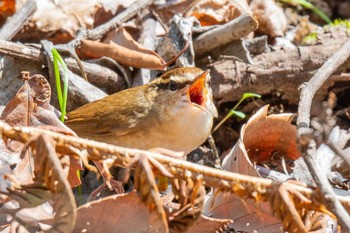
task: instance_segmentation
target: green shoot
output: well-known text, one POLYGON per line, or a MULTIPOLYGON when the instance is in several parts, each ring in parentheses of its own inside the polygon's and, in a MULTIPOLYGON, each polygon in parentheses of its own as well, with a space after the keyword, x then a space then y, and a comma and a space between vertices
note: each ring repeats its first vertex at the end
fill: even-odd
POLYGON ((317 43, 318 32, 317 34, 317 32, 313 32, 309 34, 303 38, 302 43, 304 45, 313 45, 317 43))
POLYGON ((68 77, 69 71, 64 61, 55 48, 54 47, 51 51, 53 56, 54 69, 56 85, 58 99, 60 107, 61 114, 60 119, 61 122, 64 122, 64 118, 66 114, 67 97, 68 93, 68 77), (61 81, 59 69, 59 63, 63 69, 63 76, 64 74, 63 81, 64 79, 63 84, 64 84, 63 89, 63 93, 62 90, 61 85, 61 81))
POLYGON ((338 19, 336 19, 329 25, 334 26, 342 26, 347 28, 345 29, 350 29, 350 20, 338 19))
POLYGON ((260 95, 253 93, 244 93, 241 99, 240 100, 227 114, 215 127, 212 131, 213 134, 227 119, 228 119, 234 115, 239 118, 242 119, 243 119, 247 116, 245 114, 239 111, 236 111, 236 108, 245 100, 251 98, 261 98, 261 95, 260 95))
POLYGON ((305 8, 305 9, 309 9, 313 11, 316 14, 328 24, 332 23, 332 22, 326 14, 311 3, 306 0, 279 0, 279 1, 287 3, 293 5, 299 5, 305 8))
MULTIPOLYGON (((61 114, 60 119, 61 122, 64 122, 64 118, 66 114, 67 99, 68 93, 68 75, 70 71, 62 58, 58 52, 54 47, 51 51, 51 52, 53 56, 54 69, 56 86, 58 99, 60 107, 61 114), (59 68, 60 64, 63 70, 63 84, 64 84, 63 88, 63 92, 62 93, 61 82, 60 73, 59 68)), ((81 186, 78 187, 78 192, 79 202, 81 205, 82 201, 82 190, 81 186)), ((78 171, 77 169, 76 174, 79 180, 81 179, 80 173, 79 169, 78 171)))

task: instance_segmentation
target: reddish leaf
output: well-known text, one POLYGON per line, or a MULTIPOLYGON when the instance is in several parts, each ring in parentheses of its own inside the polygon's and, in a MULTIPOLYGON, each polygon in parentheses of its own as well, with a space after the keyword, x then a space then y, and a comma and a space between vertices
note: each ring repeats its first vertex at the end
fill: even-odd
POLYGON ((127 194, 122 194, 110 196, 84 205, 78 208, 78 215, 74 232, 77 233, 85 232, 104 233, 114 232, 123 233, 128 233, 132 231, 133 233, 144 232, 166 232, 166 228, 158 215, 157 211, 150 211, 149 207, 141 201, 136 192, 132 192, 127 194))

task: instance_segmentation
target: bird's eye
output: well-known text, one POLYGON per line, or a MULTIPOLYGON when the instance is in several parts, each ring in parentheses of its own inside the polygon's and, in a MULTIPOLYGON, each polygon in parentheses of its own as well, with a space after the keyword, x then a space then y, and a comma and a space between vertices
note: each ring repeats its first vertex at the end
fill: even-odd
POLYGON ((172 81, 170 81, 168 85, 168 89, 172 91, 174 91, 178 89, 178 84, 176 82, 172 81))

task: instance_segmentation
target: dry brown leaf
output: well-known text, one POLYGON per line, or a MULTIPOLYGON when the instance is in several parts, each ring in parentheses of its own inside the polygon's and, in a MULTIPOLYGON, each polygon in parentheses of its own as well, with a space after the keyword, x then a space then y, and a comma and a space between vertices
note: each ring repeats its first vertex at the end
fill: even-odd
MULTIPOLYGON (((8 197, 17 202, 19 206, 18 209, 10 208, 2 209, 12 217, 11 222, 16 225, 16 222, 29 228, 41 228, 38 224, 44 222, 50 225, 53 232, 71 232, 75 224, 76 212, 75 200, 70 186, 65 176, 60 162, 56 154, 54 142, 49 136, 42 135, 37 138, 32 140, 28 145, 33 147, 34 163, 35 170, 34 183, 20 186, 13 181, 13 186, 8 189, 8 197), (53 208, 49 205, 49 201, 53 203, 53 208), (51 214, 48 214, 48 209, 51 209, 51 214), (35 208, 36 212, 30 212, 35 208)), ((10 202, 8 206, 10 207, 10 202)), ((29 231, 34 232, 34 230, 29 231)))
POLYGON ((107 197, 84 205, 78 208, 78 215, 74 232, 77 233, 85 232, 104 233, 114 232, 123 233, 128 233, 132 231, 133 233, 144 232, 166 232, 166 227, 161 219, 162 217, 155 211, 150 211, 149 207, 142 202, 136 192, 132 192, 127 194, 120 194, 107 197))
POLYGON ((218 24, 222 24, 230 21, 236 18, 242 14, 242 9, 240 9, 240 4, 246 4, 246 1, 238 1, 240 2, 229 0, 211 0, 209 1, 200 1, 189 10, 186 14, 186 16, 193 16, 197 18, 200 22, 202 26, 206 26, 218 24))
POLYGON ((243 13, 251 12, 250 11, 246 1, 238 0, 220 0, 198 1, 184 0, 186 1, 175 1, 171 2, 158 6, 157 11, 163 21, 167 22, 171 19, 177 14, 180 15, 180 14, 186 17, 194 16, 198 19, 202 26, 205 26, 225 23, 237 17, 243 13))
POLYGON ((235 194, 226 194, 220 193, 215 197, 209 195, 209 201, 205 203, 206 207, 210 210, 203 213, 212 217, 221 219, 228 218, 232 219, 234 222, 228 226, 233 228, 237 231, 251 232, 255 230, 261 233, 279 232, 282 227, 280 220, 273 216, 270 206, 269 202, 258 202, 254 200, 249 199, 245 200, 235 194))
POLYGON ((294 117, 294 114, 272 114, 267 117, 268 105, 267 105, 262 108, 242 127, 241 134, 241 138, 248 153, 250 160, 256 162, 266 162, 271 160, 271 157, 276 155, 283 156, 287 159, 296 160, 302 155, 298 150, 296 144, 296 126, 292 125, 291 122, 294 117))
POLYGON ((177 201, 179 205, 178 209, 174 209, 168 213, 169 225, 172 233, 176 233, 185 232, 198 221, 202 213, 205 195, 205 190, 203 186, 201 177, 199 177, 195 182, 190 179, 186 180, 180 180, 178 179, 172 180, 172 189, 177 201))
POLYGON ((144 68, 160 70, 164 70, 166 62, 156 53, 154 51, 147 49, 135 41, 127 31, 123 28, 115 31, 107 36, 103 43, 101 42, 86 40, 82 40, 80 45, 77 49, 79 56, 83 58, 99 58, 104 56, 109 57, 124 65, 131 66, 138 68, 144 68))
POLYGON ((173 15, 183 14, 188 11, 188 9, 192 6, 195 1, 191 0, 181 0, 177 1, 173 1, 167 2, 164 4, 153 6, 150 7, 153 8, 154 11, 156 11, 160 18, 164 23, 169 23, 167 22, 175 16, 173 15))
POLYGON ((228 225, 229 224, 233 222, 232 220, 228 219, 218 219, 207 217, 203 215, 201 215, 197 222, 191 227, 189 228, 187 232, 194 233, 205 233, 220 232, 226 229, 228 225))
POLYGON ((271 0, 253 0, 250 5, 254 15, 258 19, 259 27, 257 31, 268 35, 271 37, 283 36, 285 31, 286 31, 288 26, 286 17, 282 8, 277 5, 275 1, 271 0))
MULTIPOLYGON (((94 16, 96 12, 102 8, 110 7, 110 9, 105 9, 105 11, 110 11, 115 14, 120 3, 114 1, 114 4, 105 4, 109 1, 103 0, 79 0, 75 1, 63 0, 49 1, 51 0, 35 0, 37 7, 36 11, 22 32, 15 38, 17 39, 34 41, 33 40, 39 41, 45 38, 57 43, 66 43, 75 37, 76 33, 79 28, 85 28, 92 29, 94 25, 94 16)), ((20 6, 25 2, 22 0, 17 4, 20 6)))
MULTIPOLYGON (((255 162, 268 161, 273 153, 279 152, 280 154, 292 159, 300 158, 300 153, 296 147, 296 127, 290 124, 293 118, 293 114, 279 114, 267 116, 267 111, 269 106, 265 106, 252 116, 246 125, 242 126, 240 139, 232 150, 225 158, 222 165, 224 169, 229 171, 252 176, 259 176, 250 160, 255 162)), ((214 190, 210 199, 206 204, 206 214, 216 218, 230 218, 234 220, 234 223, 230 225, 235 229, 244 231, 259 230, 259 232, 267 232, 280 229, 281 225, 280 221, 274 217, 268 202, 259 202, 259 200, 244 200, 237 195, 233 194, 232 195, 219 193, 217 195, 214 190)), ((248 192, 253 192, 253 189, 248 192)))
POLYGON ((94 28, 95 28, 106 22, 112 18, 113 18, 113 16, 117 15, 121 12, 126 9, 138 0, 130 0, 126 1, 122 0, 102 0, 100 1, 99 2, 99 6, 97 6, 97 10, 94 14, 94 28))
MULTIPOLYGON (((273 208, 274 212, 276 216, 283 221, 284 230, 290 232, 308 232, 311 230, 317 230, 320 226, 320 224, 323 224, 322 219, 326 218, 326 215, 330 216, 335 219, 334 215, 326 209, 326 207, 317 200, 311 200, 298 191, 293 189, 289 185, 288 181, 276 187, 271 193, 271 204, 273 208)), ((292 181, 293 184, 297 181, 292 181)))
MULTIPOLYGON (((165 212, 160 197, 157 185, 155 181, 155 177, 152 170, 151 163, 153 166, 153 168, 159 167, 159 170, 165 170, 165 168, 157 161, 153 159, 147 159, 145 155, 141 155, 133 159, 135 160, 131 162, 131 166, 136 166, 135 170, 134 179, 134 188, 139 191, 142 202, 146 204, 151 212, 155 212, 158 220, 162 222, 162 227, 164 227, 164 233, 169 231, 167 223, 166 218, 165 212)), ((155 220, 150 219, 150 224, 155 220)))
MULTIPOLYGON (((32 75, 34 76, 24 78, 24 83, 17 93, 10 101, 2 113, 0 119, 2 119, 9 124, 15 126, 44 126, 49 125, 54 126, 68 132, 73 132, 59 121, 54 111, 54 107, 50 104, 51 90, 49 83, 42 75, 32 75)), ((24 158, 19 161, 14 171, 15 175, 20 176, 30 176, 22 179, 30 183, 31 171, 29 160, 29 153, 24 158)), ((79 160, 71 158, 71 170, 69 174, 71 184, 74 187, 80 184, 80 180, 76 177, 76 171, 82 168, 79 160)), ((20 143, 6 139, 6 145, 12 152, 21 151, 24 146, 20 143)))

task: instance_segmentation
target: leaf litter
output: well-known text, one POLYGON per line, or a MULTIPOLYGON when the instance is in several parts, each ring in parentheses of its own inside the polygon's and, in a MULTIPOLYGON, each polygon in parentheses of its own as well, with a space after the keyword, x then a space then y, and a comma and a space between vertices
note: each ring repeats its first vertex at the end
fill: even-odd
MULTIPOLYGON (((130 232, 131 225, 133 232, 213 232, 229 228, 238 231, 251 231, 268 232, 282 230, 292 232, 311 232, 324 229, 328 223, 340 229, 333 211, 326 206, 318 189, 296 181, 273 181, 262 178, 257 167, 262 166, 268 170, 279 172, 292 179, 294 164, 302 155, 297 146, 297 127, 292 124, 294 114, 268 114, 268 105, 259 109, 242 128, 237 142, 223 160, 223 170, 217 170, 198 165, 192 165, 173 156, 163 156, 156 153, 116 147, 79 138, 58 120, 55 108, 50 104, 51 92, 50 86, 44 77, 39 75, 24 76, 24 85, 7 105, 2 114, 0 127, 2 136, 1 145, 1 201, 3 205, 1 213, 9 217, 3 227, 21 232, 47 231, 68 232, 112 232, 130 232), (132 169, 133 182, 129 193, 110 196, 76 207, 71 188, 79 184, 76 173, 80 168, 80 159, 89 168, 88 159, 101 162, 108 166, 117 165, 132 169), (160 194, 156 181, 161 176, 166 176, 172 186, 164 193, 160 194), (207 194, 204 186, 214 188, 207 194), (34 207, 37 214, 29 216, 34 207), (162 199, 160 195, 166 195, 169 199, 162 199)), ((250 5, 252 14, 246 2, 212 1, 205 2, 175 1, 178 8, 171 10, 172 3, 151 5, 150 12, 166 30, 166 24, 181 11, 187 19, 191 16, 196 18, 189 25, 199 22, 205 32, 207 26, 225 25, 245 14, 256 18, 260 25, 259 32, 274 38, 283 36, 286 30, 286 21, 275 19, 286 16, 281 5, 271 1, 263 8, 257 0, 250 5)), ((88 36, 81 39, 76 51, 81 59, 111 58, 107 66, 116 68, 127 77, 133 68, 163 70, 175 61, 166 62, 152 49, 148 49, 137 42, 137 18, 108 33, 101 41, 93 40, 88 36)), ((92 29, 94 13, 100 8, 99 3, 92 1, 85 5, 90 11, 62 2, 50 6, 50 11, 56 12, 56 7, 61 10, 59 14, 54 14, 60 21, 46 13, 45 18, 33 17, 28 25, 41 33, 53 32, 50 39, 62 44, 80 36, 78 31, 81 27, 92 29), (66 25, 73 14, 75 18, 72 25, 66 25), (39 22, 44 19, 45 25, 39 22), (75 12, 76 7, 81 11, 75 12)), ((166 43, 175 43, 170 54, 182 56, 184 40, 176 44, 180 37, 171 35, 180 32, 171 29, 181 24, 170 24, 171 37, 166 43)), ((181 29, 185 36, 186 47, 193 48, 192 32, 181 29)), ((337 196, 346 209, 350 209, 350 198, 337 196)), ((193 64, 193 53, 185 61, 175 64, 193 64)), ((118 3, 108 10, 112 15, 117 13, 118 3)), ((166 47, 162 47, 162 54, 170 53, 166 47)), ((25 38, 33 33, 21 34, 25 38)), ((111 5, 103 3, 103 7, 111 5)))

